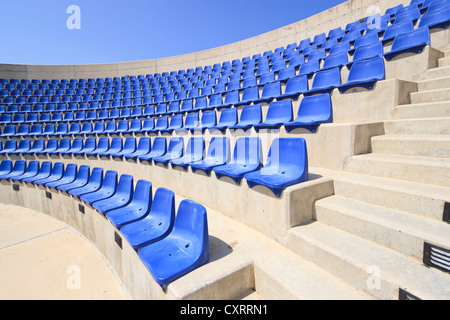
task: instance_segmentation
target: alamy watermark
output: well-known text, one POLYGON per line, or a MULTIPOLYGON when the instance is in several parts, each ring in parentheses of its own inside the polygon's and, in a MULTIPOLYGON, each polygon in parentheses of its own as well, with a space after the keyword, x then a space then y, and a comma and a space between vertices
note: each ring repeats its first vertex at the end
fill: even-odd
POLYGON ((81 10, 79 6, 75 5, 69 5, 71 6, 67 7, 66 13, 71 15, 67 18, 66 23, 66 25, 69 30, 77 30, 81 29, 81 10))

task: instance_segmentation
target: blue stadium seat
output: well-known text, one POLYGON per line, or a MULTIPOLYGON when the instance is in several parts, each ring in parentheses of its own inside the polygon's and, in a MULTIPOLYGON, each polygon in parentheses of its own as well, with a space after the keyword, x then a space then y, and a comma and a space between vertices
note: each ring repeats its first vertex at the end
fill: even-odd
POLYGON ((309 77, 309 78, 320 69, 320 64, 319 60, 311 60, 313 61, 308 61, 306 62, 300 67, 299 76, 305 75, 309 77))
POLYGON ((190 200, 183 200, 180 204, 176 216, 174 226, 172 230, 167 237, 159 241, 154 242, 141 248, 138 253, 140 258, 153 276, 156 282, 164 288, 170 283, 197 268, 205 264, 209 261, 209 239, 207 217, 206 209, 201 205, 190 200))
POLYGON ((53 188, 55 189, 60 185, 66 184, 75 181, 77 173, 77 165, 75 164, 70 163, 69 165, 68 163, 64 171, 62 178, 49 182, 45 183, 45 186, 49 188, 53 188))
MULTIPOLYGON (((33 160, 28 162, 27 167, 25 172, 21 174, 19 173, 17 174, 9 175, 7 180, 12 181, 20 181, 25 178, 29 177, 33 177, 37 175, 39 171, 40 166, 40 162, 36 160, 33 160)), ((3 170, 0 170, 0 175, 4 175, 3 170)), ((3 161, 2 164, 3 166, 3 161)))
POLYGON ((79 152, 83 149, 84 145, 84 139, 82 138, 76 138, 72 140, 71 148, 66 151, 62 152, 59 153, 62 155, 73 155, 73 153, 79 152))
POLYGON ((414 25, 421 17, 421 13, 417 5, 410 5, 410 6, 402 8, 397 11, 395 15, 393 24, 401 23, 402 22, 407 21, 411 21, 414 25))
POLYGON ((144 137, 140 138, 135 151, 131 153, 124 154, 125 159, 132 159, 136 161, 138 156, 143 156, 149 154, 151 151, 151 141, 150 137, 144 137))
POLYGON ((395 37, 392 47, 390 52, 385 53, 385 59, 389 61, 401 54, 407 52, 417 53, 415 54, 421 53, 426 46, 430 45, 430 32, 428 27, 422 27, 408 33, 403 33, 395 37))
POLYGON ((64 163, 60 162, 55 162, 51 170, 51 172, 49 176, 31 181, 32 184, 37 185, 44 185, 51 182, 60 180, 63 176, 64 172, 64 167, 65 167, 64 163))
POLYGON ((3 130, 2 137, 10 137, 15 135, 16 133, 16 129, 14 125, 6 125, 3 130))
POLYGON ((1 175, 0 176, 0 180, 9 180, 7 179, 11 176, 16 176, 23 175, 26 171, 27 166, 27 162, 24 160, 19 160, 15 161, 12 167, 12 170, 1 175))
POLYGON ((271 145, 266 163, 260 170, 248 173, 244 176, 250 188, 252 188, 257 185, 262 185, 270 189, 277 197, 281 197, 283 190, 288 187, 308 180, 308 162, 306 142, 303 138, 275 138, 271 145))
POLYGON ((181 158, 183 154, 184 150, 184 139, 181 137, 174 137, 170 139, 169 145, 165 154, 161 156, 153 157, 152 159, 155 163, 168 164, 169 161, 174 159, 181 158))
POLYGON ((314 94, 323 93, 329 93, 339 86, 341 83, 341 77, 340 68, 336 67, 335 68, 319 71, 315 74, 311 89, 303 93, 305 96, 314 94))
POLYGON ((70 152, 73 156, 80 155, 86 155, 84 154, 88 152, 92 152, 96 149, 97 145, 96 138, 86 138, 84 141, 84 142, 83 146, 81 150, 71 150, 70 152))
POLYGON ((378 33, 371 32, 373 33, 366 34, 361 36, 356 39, 354 45, 348 52, 351 55, 353 55, 355 51, 358 47, 364 46, 371 45, 375 43, 380 43, 378 33))
POLYGON ((277 81, 278 82, 269 83, 265 85, 261 94, 261 97, 252 101, 254 104, 263 103, 269 103, 271 102, 281 95, 281 83, 277 81))
POLYGON ((180 158, 172 159, 169 161, 173 167, 179 166, 186 170, 189 165, 193 162, 201 161, 203 158, 205 147, 205 141, 203 137, 191 137, 188 141, 184 155, 180 158))
POLYGON ((116 158, 123 159, 123 158, 126 154, 130 154, 136 151, 137 143, 136 138, 134 137, 127 137, 124 142, 123 144, 123 148, 118 152, 112 152, 110 155, 111 157, 116 158))
POLYGON ((126 174, 121 174, 120 178, 115 191, 112 196, 102 200, 97 200, 92 203, 92 207, 104 215, 109 211, 123 207, 130 203, 133 197, 134 188, 134 181, 133 176, 126 174))
POLYGON ((109 210, 105 215, 108 220, 117 228, 120 229, 124 226, 135 221, 140 220, 146 216, 149 212, 152 206, 152 183, 148 181, 140 179, 136 184, 136 187, 134 191, 133 196, 129 204, 120 208, 109 210))
POLYGON ((412 22, 410 21, 405 21, 400 23, 393 25, 388 26, 381 41, 382 41, 382 44, 385 44, 391 41, 393 41, 396 36, 403 33, 407 33, 412 31, 414 30, 414 26, 412 22))
POLYGON ((81 186, 69 189, 68 193, 74 197, 75 197, 79 198, 85 194, 88 194, 96 191, 99 190, 102 185, 103 181, 103 168, 99 168, 95 167, 91 172, 87 183, 81 186))
POLYGON ((353 63, 359 61, 366 60, 379 56, 379 57, 383 57, 384 52, 383 51, 383 45, 379 42, 374 42, 376 43, 361 46, 357 48, 354 54, 353 59, 351 62, 347 63, 347 67, 350 69, 353 63))
POLYGON ((89 179, 90 171, 90 167, 87 165, 81 165, 78 170, 76 175, 76 179, 70 182, 64 183, 57 186, 56 188, 61 191, 68 193, 69 190, 82 187, 86 185, 88 183, 89 179))
POLYGON ((215 107, 218 110, 230 107, 236 104, 239 104, 240 100, 239 99, 239 91, 230 91, 225 94, 224 103, 215 107))
POLYGON ((2 160, 0 164, 0 176, 3 176, 8 174, 11 173, 13 166, 13 162, 10 160, 2 160))
POLYGON ((134 132, 136 134, 134 135, 143 134, 147 132, 150 132, 155 129, 155 123, 154 118, 150 117, 146 118, 145 118, 143 122, 142 127, 141 129, 134 132))
POLYGON ((450 1, 434 1, 431 5, 427 12, 422 17, 419 24, 419 28, 426 27, 430 29, 445 29, 449 27, 450 23, 450 1), (436 6, 436 9, 433 7, 436 6))
POLYGON ((188 113, 185 119, 185 121, 184 126, 180 129, 185 130, 192 130, 192 131, 199 128, 200 122, 199 118, 199 114, 198 112, 194 112, 192 113, 188 113))
POLYGON ((48 139, 45 148, 39 151, 40 150, 35 150, 34 153, 36 155, 46 155, 54 153, 58 148, 58 139, 48 139))
POLYGON ((227 176, 234 180, 236 184, 239 184, 245 174, 260 169, 262 165, 262 149, 260 137, 239 137, 236 142, 232 159, 229 163, 221 166, 214 167, 213 170, 219 179, 223 176, 227 176))
POLYGON ((219 120, 218 124, 207 129, 211 132, 213 130, 219 130, 223 133, 226 133, 225 132, 228 127, 236 125, 237 121, 237 108, 230 108, 222 111, 219 120))
POLYGON ((337 53, 328 55, 325 59, 324 62, 323 66, 321 70, 325 70, 330 69, 337 67, 340 68, 347 65, 348 61, 348 56, 347 52, 339 52, 337 53))
POLYGON ((167 146, 167 142, 166 138, 162 137, 156 137, 153 142, 153 144, 151 150, 148 154, 142 155, 137 156, 137 160, 138 159, 142 162, 147 162, 151 163, 151 162, 154 157, 158 157, 162 156, 166 154, 167 146))
POLYGON ((161 116, 157 118, 155 127, 149 132, 155 133, 160 132, 158 131, 166 129, 168 128, 169 120, 168 121, 169 117, 167 116, 161 116))
POLYGON ((111 157, 112 154, 121 152, 123 148, 123 142, 122 138, 118 137, 114 137, 113 139, 112 137, 111 143, 109 149, 103 151, 99 151, 97 147, 96 151, 98 157, 111 157))
POLYGON ((49 152, 52 154, 61 155, 65 154, 70 150, 71 146, 71 139, 69 138, 64 138, 59 141, 59 143, 58 147, 55 151, 49 152))
POLYGON ((103 181, 100 187, 95 191, 81 195, 79 198, 82 201, 90 205, 94 202, 109 198, 116 192, 118 175, 117 171, 112 170, 108 170, 105 174, 103 181))
POLYGON ((164 238, 172 231, 175 220, 175 195, 173 191, 165 188, 157 188, 152 202, 151 195, 151 186, 147 186, 143 193, 146 194, 150 193, 148 197, 141 200, 139 206, 142 210, 125 211, 118 210, 115 212, 108 212, 106 216, 116 227, 120 228, 120 232, 124 235, 127 240, 132 247, 137 250, 147 245, 160 240, 164 238))
POLYGON ((110 147, 110 143, 109 138, 103 137, 99 139, 96 146, 96 147, 93 151, 89 151, 85 150, 83 154, 87 157, 92 156, 96 157, 99 153, 103 153, 108 151, 110 147))
POLYGON ((52 166, 53 166, 52 162, 48 161, 43 161, 39 169, 39 171, 37 175, 24 177, 20 177, 19 180, 20 181, 24 183, 31 183, 35 180, 41 179, 49 177, 52 171, 52 166))
POLYGON ((343 93, 349 89, 355 87, 362 87, 371 90, 374 86, 376 82, 385 79, 385 65, 383 57, 376 57, 371 59, 362 61, 355 62, 352 66, 350 70, 347 83, 343 84, 338 87, 340 92, 343 93))
POLYGON ((20 140, 16 150, 13 151, 12 154, 21 154, 26 152, 30 150, 31 146, 31 141, 29 140, 20 140))
POLYGON ((229 137, 213 137, 210 142, 206 156, 203 160, 199 161, 191 162, 189 165, 193 172, 199 170, 204 171, 209 176, 213 168, 217 166, 223 165, 229 160, 230 154, 230 144, 229 137))
POLYGON ((316 132, 319 125, 323 123, 331 123, 333 120, 332 107, 331 98, 329 93, 319 94, 321 95, 310 96, 304 97, 301 102, 298 111, 295 121, 283 123, 287 133, 297 128, 305 128, 312 132, 316 132))
POLYGON ((215 126, 217 124, 216 111, 214 110, 207 110, 209 111, 205 111, 202 113, 201 122, 198 127, 197 130, 201 130, 203 134, 208 128, 215 126))
POLYGON ((277 129, 281 127, 283 123, 292 121, 293 114, 292 113, 292 100, 288 99, 289 100, 276 101, 271 103, 268 109, 265 121, 259 124, 254 125, 254 129, 258 132, 262 129, 277 129))
POLYGON ((254 104, 256 105, 252 105, 244 106, 241 112, 240 120, 239 120, 238 124, 229 127, 230 130, 234 130, 241 129, 245 131, 257 124, 260 124, 262 120, 262 114, 261 105, 259 104, 254 104))

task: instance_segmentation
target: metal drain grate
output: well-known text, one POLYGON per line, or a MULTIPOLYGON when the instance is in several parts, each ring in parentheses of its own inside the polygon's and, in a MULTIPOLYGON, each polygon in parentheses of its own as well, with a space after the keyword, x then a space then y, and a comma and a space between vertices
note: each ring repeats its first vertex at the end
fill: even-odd
POLYGON ((445 201, 444 208, 443 217, 443 221, 448 222, 446 223, 450 223, 450 203, 446 202, 445 201))
POLYGON ((424 245, 424 250, 423 263, 427 266, 433 267, 441 270, 445 272, 450 273, 450 250, 439 247, 425 242, 424 245))

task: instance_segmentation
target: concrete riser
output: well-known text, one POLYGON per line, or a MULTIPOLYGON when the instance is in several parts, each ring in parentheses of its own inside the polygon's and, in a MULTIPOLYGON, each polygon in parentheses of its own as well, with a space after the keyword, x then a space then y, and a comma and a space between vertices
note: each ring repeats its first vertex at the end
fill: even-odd
POLYGON ((393 113, 394 117, 398 119, 407 119, 422 118, 445 117, 450 117, 450 101, 443 101, 441 102, 433 102, 416 104, 404 105, 396 107, 393 113))
POLYGON ((432 80, 419 81, 418 84, 418 88, 419 92, 424 91, 442 89, 450 88, 450 77, 442 77, 444 78, 430 79, 432 80))
POLYGON ((402 161, 397 158, 393 159, 388 157, 387 158, 373 157, 353 157, 347 166, 346 170, 353 172, 398 179, 425 183, 450 187, 450 170, 449 163, 444 161, 420 162, 415 161, 411 162, 402 161))
POLYGON ((392 135, 388 136, 381 136, 372 138, 372 151, 375 153, 390 154, 413 155, 439 157, 447 158, 450 157, 450 150, 448 147, 450 144, 450 137, 426 136, 410 137, 392 135))
POLYGON ((439 66, 441 67, 450 66, 450 57, 444 57, 446 58, 442 58, 438 60, 439 66))
POLYGON ((384 122, 384 128, 386 134, 425 134, 440 135, 438 134, 450 135, 450 118, 431 118, 429 119, 423 118, 419 119, 397 120, 384 122))
POLYGON ((422 77, 423 80, 427 80, 432 79, 446 77, 450 76, 450 66, 443 66, 445 67, 440 67, 431 69, 426 72, 422 77))
POLYGON ((419 103, 436 102, 441 101, 446 101, 450 100, 450 89, 446 88, 444 89, 439 89, 420 92, 415 93, 411 93, 411 102, 412 104, 419 103))

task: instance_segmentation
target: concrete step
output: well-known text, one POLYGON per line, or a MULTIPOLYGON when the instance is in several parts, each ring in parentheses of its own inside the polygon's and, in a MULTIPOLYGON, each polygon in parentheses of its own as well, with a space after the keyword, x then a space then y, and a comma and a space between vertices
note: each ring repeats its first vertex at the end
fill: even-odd
POLYGON ((398 120, 393 120, 385 121, 384 124, 385 134, 407 134, 442 135, 450 135, 450 117, 440 117, 438 118, 422 118, 398 120))
POLYGON ((450 248, 450 237, 447 236, 450 232, 450 225, 445 223, 385 207, 371 204, 352 199, 339 196, 332 196, 317 201, 315 207, 317 220, 323 223, 356 235, 367 240, 375 242, 387 247, 418 259, 423 259, 423 243, 426 242, 432 243, 441 247, 450 248))
POLYGON ((388 134, 386 135, 376 136, 371 138, 372 146, 372 152, 375 153, 389 154, 412 155, 436 157, 442 157, 446 158, 450 157, 450 135, 441 135, 395 134, 388 134))
POLYGON ((422 80, 428 80, 438 78, 446 77, 450 76, 450 66, 442 66, 444 67, 439 67, 430 69, 421 76, 422 80))
POLYGON ((439 102, 417 103, 416 104, 402 105, 397 106, 393 112, 393 116, 398 119, 424 118, 445 117, 450 117, 450 101, 443 101, 439 102))
POLYGON ((450 77, 443 77, 441 78, 437 78, 428 80, 418 81, 417 83, 419 92, 424 91, 439 89, 441 89, 450 88, 450 77))
POLYGON ((320 222, 314 222, 298 226, 289 230, 286 240, 286 245, 300 255, 329 271, 356 288, 383 300, 398 299, 398 293, 400 288, 404 289, 421 299, 436 299, 446 300, 450 299, 450 279, 449 275, 439 270, 425 267, 420 260, 407 256, 401 253, 320 222))
POLYGON ((438 60, 439 66, 440 67, 450 66, 450 57, 447 56, 438 60))
POLYGON ((437 89, 411 93, 411 102, 412 104, 421 103, 433 102, 444 101, 450 101, 450 88, 447 88, 443 89, 437 89))
POLYGON ((443 158, 419 156, 394 155, 386 154, 379 154, 373 153, 369 154, 359 155, 351 157, 345 168, 348 171, 378 176, 425 183, 429 184, 445 186, 450 186, 450 158, 443 158))
POLYGON ((334 191, 335 195, 352 199, 409 213, 421 217, 425 217, 442 223, 443 214, 445 202, 450 202, 450 188, 446 187, 390 178, 372 176, 364 174, 359 174, 347 172, 333 172, 315 170, 320 174, 332 177, 334 182, 334 191))

